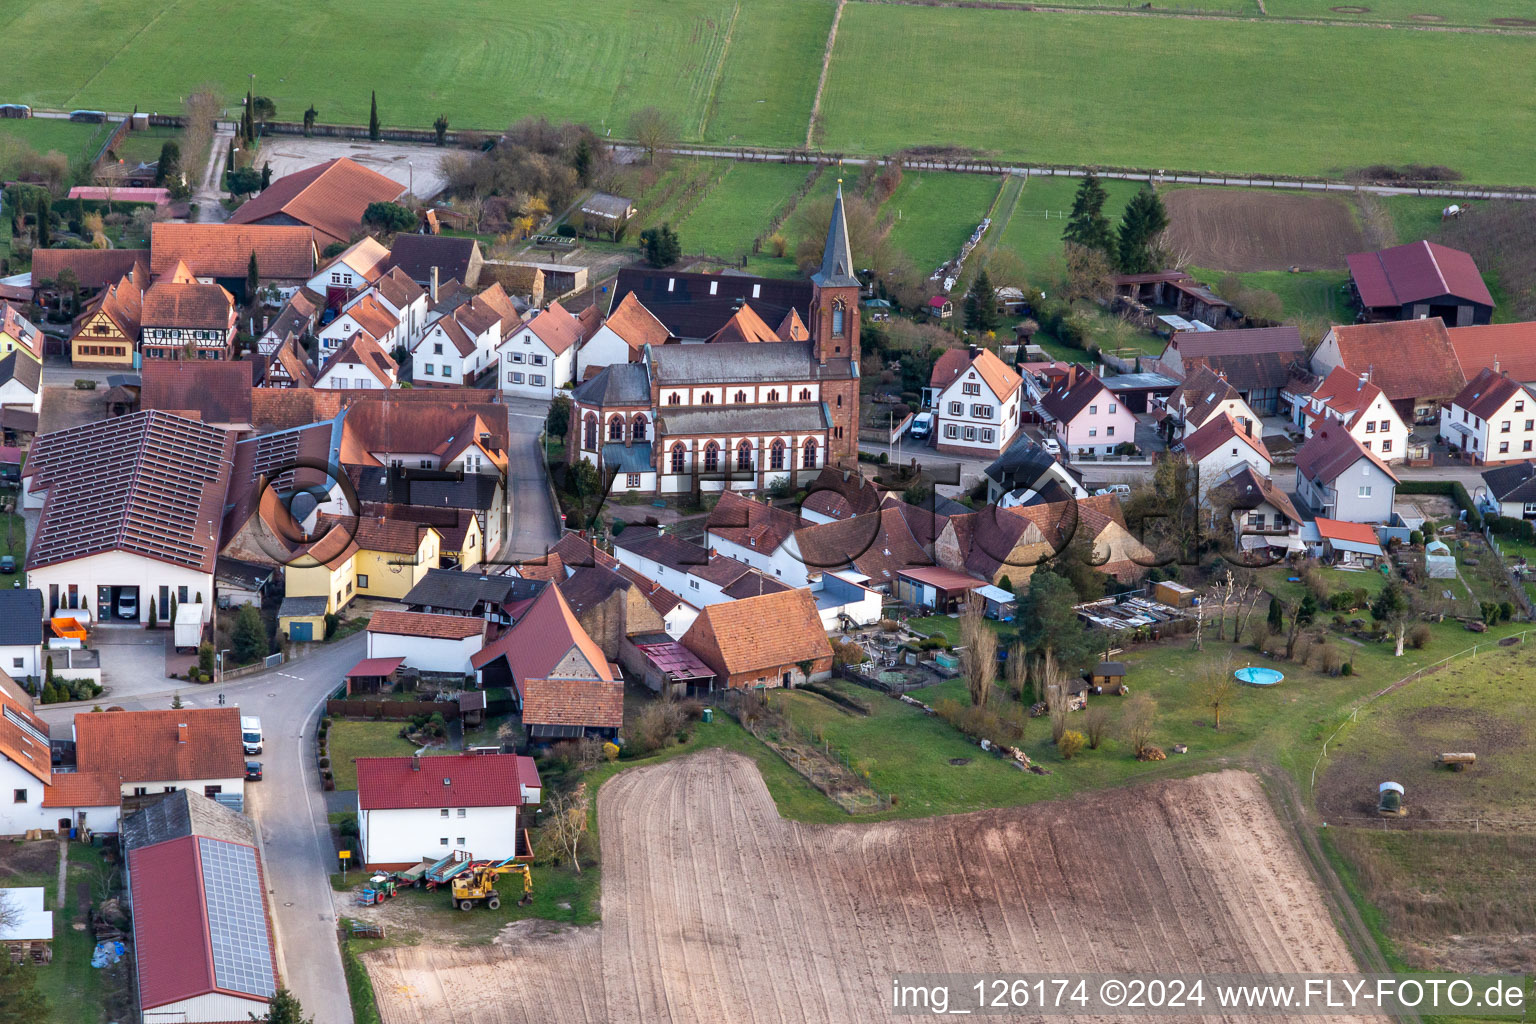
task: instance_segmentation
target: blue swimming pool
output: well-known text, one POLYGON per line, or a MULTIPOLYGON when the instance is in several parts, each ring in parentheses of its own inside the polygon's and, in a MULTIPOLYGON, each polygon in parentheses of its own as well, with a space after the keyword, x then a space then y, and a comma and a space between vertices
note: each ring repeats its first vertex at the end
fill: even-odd
POLYGON ((1277 684, 1284 679, 1283 673, 1274 669, 1257 666, 1247 666, 1234 672, 1235 677, 1242 682, 1258 686, 1268 686, 1277 684))

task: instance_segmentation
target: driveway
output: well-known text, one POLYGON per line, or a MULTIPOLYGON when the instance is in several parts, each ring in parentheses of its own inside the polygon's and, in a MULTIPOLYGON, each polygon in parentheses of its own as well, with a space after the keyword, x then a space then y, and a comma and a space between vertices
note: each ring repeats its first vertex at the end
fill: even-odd
MULTIPOLYGON (((186 706, 216 706, 221 692, 227 702, 262 718, 266 746, 262 755, 265 780, 247 785, 247 811, 258 824, 278 948, 278 965, 285 985, 299 997, 308 1015, 327 1024, 349 1024, 353 1019, 336 937, 338 909, 327 877, 335 866, 312 740, 322 701, 366 651, 366 636, 360 633, 324 647, 296 663, 220 685, 180 691, 186 706)), ((167 707, 175 690, 169 687, 112 701, 130 710, 167 707)), ((40 716, 56 730, 68 726, 76 711, 89 711, 89 705, 39 707, 40 716)))
POLYGON ((500 557, 502 561, 545 555, 562 535, 557 513, 551 505, 544 461, 538 438, 549 403, 527 399, 507 399, 509 429, 508 482, 507 486, 511 520, 500 557))

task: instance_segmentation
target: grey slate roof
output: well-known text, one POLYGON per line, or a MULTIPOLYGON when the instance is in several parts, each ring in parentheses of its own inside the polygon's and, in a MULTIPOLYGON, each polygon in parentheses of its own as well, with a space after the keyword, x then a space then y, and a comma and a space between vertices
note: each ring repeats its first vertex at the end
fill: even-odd
POLYGON ((434 479, 431 474, 420 474, 392 472, 387 467, 366 467, 352 474, 359 501, 467 509, 483 513, 493 509, 495 502, 495 491, 501 480, 495 475, 466 473, 457 478, 434 479))
POLYGON ((715 334, 747 301, 769 326, 777 326, 793 308, 805 324, 811 323, 812 286, 809 282, 720 274, 689 273, 643 268, 623 268, 619 273, 615 283, 610 309, 617 309, 627 294, 635 293, 646 308, 677 338, 702 339, 715 334))
POLYGON ((29 646, 42 644, 43 601, 41 589, 0 589, 0 646, 29 646))
POLYGON ((457 611, 468 614, 481 602, 506 606, 537 595, 544 587, 543 581, 523 579, 519 577, 481 574, 450 569, 432 569, 401 600, 409 608, 429 607, 438 611, 457 611))
POLYGON ((34 394, 40 390, 41 364, 29 357, 22 356, 19 350, 14 350, 0 361, 0 386, 15 379, 34 394))
POLYGON ((1510 501, 1531 502, 1536 501, 1536 464, 1529 460, 1485 470, 1481 475, 1490 492, 1496 500, 1501 502, 1510 501))
POLYGON ((475 239, 451 236, 402 233, 394 238, 390 251, 389 268, 398 267, 417 284, 425 286, 430 280, 431 267, 438 266, 440 284, 445 284, 452 279, 465 280, 478 244, 475 239))
POLYGON ((327 600, 323 594, 318 596, 285 596, 280 605, 278 612, 279 617, 288 617, 292 616, 307 617, 322 615, 326 612, 327 600))
POLYGON ((650 405, 651 397, 650 380, 647 368, 644 363, 616 363, 610 365, 574 389, 572 397, 574 402, 601 407, 618 406, 650 405))
POLYGON ((758 431, 763 432, 815 431, 828 428, 826 405, 817 403, 790 405, 739 405, 705 406, 672 410, 666 408, 660 415, 660 422, 668 434, 723 434, 758 431))
POLYGON ((821 288, 836 287, 858 287, 860 283, 855 275, 843 204, 842 188, 839 182, 820 269, 812 277, 812 282, 821 288))
POLYGON ((848 359, 829 360, 825 368, 819 366, 814 358, 812 342, 690 344, 686 345, 668 345, 651 351, 656 380, 662 384, 815 379, 825 377, 844 379, 850 375, 848 359))
POLYGON ((1014 443, 986 468, 984 472, 987 477, 1008 488, 1032 484, 1056 464, 1056 459, 1026 435, 1014 443))
POLYGON ((194 835, 250 846, 256 843, 254 827, 248 818, 200 794, 179 789, 145 805, 137 812, 123 819, 120 831, 120 841, 124 852, 194 835))
POLYGON ((655 471, 652 462, 652 444, 648 442, 633 443, 628 449, 621 443, 606 443, 601 451, 605 468, 624 473, 643 473, 655 471))

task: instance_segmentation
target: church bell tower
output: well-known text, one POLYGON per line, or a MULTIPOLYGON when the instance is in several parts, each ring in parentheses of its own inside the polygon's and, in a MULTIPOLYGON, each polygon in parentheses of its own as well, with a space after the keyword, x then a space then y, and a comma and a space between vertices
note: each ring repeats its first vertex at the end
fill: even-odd
POLYGON ((859 360, 859 303, 860 283, 854 272, 843 203, 840 178, 821 266, 811 279, 813 286, 812 312, 815 353, 819 363, 824 366, 829 359, 849 358, 856 367, 859 360))

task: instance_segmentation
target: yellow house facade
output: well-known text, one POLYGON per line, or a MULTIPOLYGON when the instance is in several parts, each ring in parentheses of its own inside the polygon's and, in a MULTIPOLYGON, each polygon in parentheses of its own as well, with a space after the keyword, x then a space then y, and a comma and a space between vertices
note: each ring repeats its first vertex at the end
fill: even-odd
POLYGON ((365 535, 374 532, 361 529, 361 523, 357 540, 359 549, 354 560, 356 591, 363 596, 398 600, 404 597, 426 574, 429 569, 437 567, 442 543, 441 535, 433 527, 418 527, 413 524, 392 524, 393 529, 378 531, 376 536, 365 535), (413 527, 410 531, 398 529, 402 525, 413 527))

